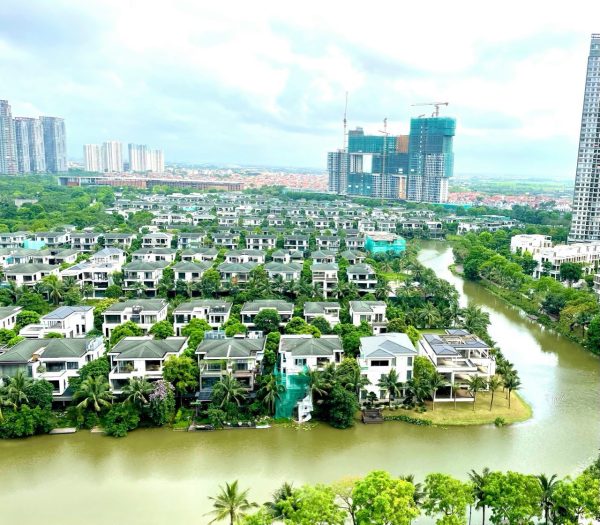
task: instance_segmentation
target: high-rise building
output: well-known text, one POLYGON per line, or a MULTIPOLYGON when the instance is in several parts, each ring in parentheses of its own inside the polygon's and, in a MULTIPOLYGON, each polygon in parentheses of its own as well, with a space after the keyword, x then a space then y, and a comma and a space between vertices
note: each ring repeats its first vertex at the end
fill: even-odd
POLYGON ((453 138, 455 134, 456 122, 453 118, 433 116, 435 117, 412 118, 408 146, 407 200, 421 202, 442 203, 448 200, 448 180, 453 174, 454 163, 453 144, 453 138))
POLYGON ((16 174, 18 169, 16 151, 15 131, 11 108, 7 100, 0 100, 0 174, 16 174))
POLYGON ((29 126, 28 119, 24 118, 16 117, 14 119, 15 141, 16 147, 17 163, 18 173, 30 173, 31 171, 29 135, 29 126))
POLYGON ((102 158, 103 168, 105 172, 122 172, 124 167, 123 165, 122 148, 122 143, 117 141, 108 141, 103 143, 102 148, 102 158))
POLYGON ((102 153, 101 145, 96 144, 86 144, 83 146, 84 160, 85 170, 89 172, 104 172, 102 153))
POLYGON ((163 150, 156 149, 158 150, 149 150, 149 161, 147 164, 147 169, 153 172, 157 173, 161 173, 165 171, 164 157, 163 150))
POLYGON ((571 230, 568 238, 569 242, 587 242, 600 240, 600 34, 592 34, 590 50, 588 59, 579 143, 574 193, 571 230))
POLYGON ((338 194, 345 195, 347 192, 347 187, 348 183, 347 179, 349 158, 348 154, 345 150, 341 149, 340 150, 328 153, 328 158, 327 165, 329 177, 328 185, 329 191, 338 194))
POLYGON ((40 116, 40 119, 43 129, 45 160, 47 171, 55 173, 66 172, 68 168, 67 164, 66 143, 66 132, 64 118, 40 116))
POLYGON ((36 118, 20 117, 20 119, 28 121, 27 122, 29 137, 29 145, 30 171, 33 173, 45 173, 47 169, 46 164, 45 151, 44 134, 42 122, 36 118))
POLYGON ((149 170, 149 153, 146 145, 140 145, 128 143, 129 165, 129 170, 133 172, 143 172, 149 170))

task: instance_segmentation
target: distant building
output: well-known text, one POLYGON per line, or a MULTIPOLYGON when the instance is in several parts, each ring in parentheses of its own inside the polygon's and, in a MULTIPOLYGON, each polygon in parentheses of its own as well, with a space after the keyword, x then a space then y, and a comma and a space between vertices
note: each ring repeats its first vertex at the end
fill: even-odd
POLYGON ((47 172, 58 173, 67 172, 66 131, 64 118, 41 116, 40 119, 42 125, 44 140, 44 148, 46 168, 47 172))
POLYGON ((395 234, 386 232, 370 232, 366 235, 365 242, 365 249, 373 254, 382 253, 387 253, 400 254, 406 250, 406 242, 404 238, 395 234))
POLYGON ((165 171, 164 155, 162 150, 149 150, 149 160, 147 160, 147 168, 151 171, 157 173, 161 173, 165 171))
POLYGON ((43 127, 40 119, 25 117, 14 117, 16 141, 18 169, 20 173, 42 173, 46 172, 46 164, 43 127))
POLYGON ((85 144, 83 147, 84 157, 84 161, 85 171, 92 172, 104 172, 102 149, 100 145, 96 144, 85 144))
POLYGON ((146 145, 139 145, 130 143, 128 144, 129 166, 129 170, 133 172, 144 172, 148 170, 147 163, 148 150, 146 145))
POLYGON ((599 191, 600 179, 600 129, 597 124, 600 120, 600 105, 599 101, 600 83, 600 34, 592 34, 590 52, 588 59, 580 133, 578 156, 576 173, 571 230, 568 238, 569 242, 587 242, 600 240, 600 195, 599 191))
POLYGON ((0 174, 16 174, 18 169, 17 163, 16 150, 15 131, 11 108, 7 100, 0 100, 0 174))
POLYGON ((455 134, 456 122, 454 118, 440 117, 431 117, 427 118, 415 118, 411 119, 408 154, 409 161, 407 183, 407 200, 417 202, 423 202, 442 203, 448 201, 448 180, 453 174, 454 163, 453 144, 453 138, 455 134))
POLYGON ((111 173, 115 172, 117 173, 122 172, 124 168, 123 164, 122 147, 122 143, 117 141, 108 141, 103 143, 102 148, 102 155, 103 171, 111 173))
POLYGON ((510 248, 512 253, 522 252, 523 253, 527 252, 533 255, 540 252, 543 249, 548 248, 552 248, 552 241, 550 236, 535 234, 521 234, 512 236, 510 248))

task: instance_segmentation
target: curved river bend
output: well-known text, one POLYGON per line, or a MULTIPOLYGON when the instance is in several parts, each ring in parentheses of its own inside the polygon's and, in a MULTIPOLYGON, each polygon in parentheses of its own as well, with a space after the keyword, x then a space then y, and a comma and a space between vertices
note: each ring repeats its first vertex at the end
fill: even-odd
POLYGON ((530 421, 508 427, 428 428, 404 424, 360 425, 343 432, 323 426, 309 430, 274 429, 264 430, 235 430, 207 433, 181 433, 162 429, 137 431, 119 440, 85 432, 64 436, 42 436, 20 441, 0 441, 0 466, 2 474, 0 506, 3 522, 27 525, 40 523, 87 524, 126 523, 130 525, 195 522, 207 524, 208 495, 214 494, 218 484, 238 478, 242 487, 250 487, 253 500, 262 501, 286 479, 298 485, 304 482, 330 482, 346 476, 358 476, 376 468, 388 470, 394 474, 413 473, 421 478, 430 471, 443 471, 463 477, 470 468, 513 469, 523 471, 568 474, 583 468, 597 452, 600 441, 600 362, 578 346, 537 326, 478 285, 461 281, 446 269, 453 259, 448 244, 425 243, 419 259, 458 288, 463 305, 469 299, 483 306, 491 315, 490 332, 508 358, 517 364, 524 386, 521 393, 533 407, 534 417, 530 421))

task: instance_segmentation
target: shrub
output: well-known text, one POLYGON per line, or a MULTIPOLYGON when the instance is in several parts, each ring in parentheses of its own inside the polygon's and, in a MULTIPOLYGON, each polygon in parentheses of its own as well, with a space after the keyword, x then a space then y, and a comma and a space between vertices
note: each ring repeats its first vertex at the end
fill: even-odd
POLYGON ((139 424, 140 418, 137 412, 133 406, 125 403, 121 403, 113 406, 104 418, 104 429, 107 435, 118 437, 122 437, 126 436, 128 431, 134 430, 139 424))
POLYGON ((494 421, 495 426, 497 427, 501 427, 506 425, 506 423, 505 419, 501 417, 497 417, 494 421))
POLYGON ((401 415, 384 416, 384 421, 400 421, 412 424, 419 426, 430 426, 433 424, 431 420, 414 418, 403 414, 399 414, 401 415))

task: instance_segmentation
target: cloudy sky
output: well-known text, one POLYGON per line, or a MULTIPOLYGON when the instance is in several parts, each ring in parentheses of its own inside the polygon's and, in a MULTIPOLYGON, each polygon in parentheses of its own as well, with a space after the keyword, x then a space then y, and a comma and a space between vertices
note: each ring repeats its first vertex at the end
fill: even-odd
POLYGON ((348 124, 376 132, 386 116, 392 132, 407 132, 409 119, 431 109, 410 106, 416 102, 450 101, 441 113, 457 117, 456 173, 573 177, 590 33, 600 31, 600 1, 508 0, 501 2, 463 1, 308 1, 299 2, 170 0, 157 1, 67 0, 1 0, 0 5, 0 97, 9 100, 17 116, 56 115, 67 119, 69 157, 80 158, 82 145, 110 139, 164 148, 167 161, 235 163, 287 166, 324 167, 327 150, 342 146, 342 120, 345 91, 349 92, 348 124))

